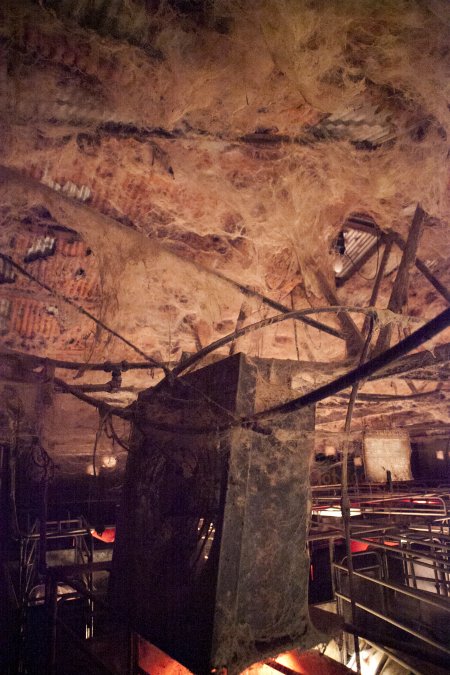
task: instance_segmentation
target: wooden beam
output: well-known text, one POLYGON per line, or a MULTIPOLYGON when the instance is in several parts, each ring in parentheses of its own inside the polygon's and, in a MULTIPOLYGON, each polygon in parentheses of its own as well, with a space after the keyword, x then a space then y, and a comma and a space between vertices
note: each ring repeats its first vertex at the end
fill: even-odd
MULTIPOLYGON (((373 286, 369 303, 369 307, 375 307, 378 297, 379 291, 385 272, 386 268, 392 248, 393 242, 391 237, 387 236, 385 238, 385 247, 383 253, 373 286)), ((367 333, 369 326, 369 318, 366 316, 364 321, 362 333, 365 335, 367 333)))
MULTIPOLYGON (((415 263, 416 267, 431 284, 440 295, 450 304, 450 292, 436 277, 430 270, 426 264, 420 259, 416 257, 415 263)), ((391 235, 396 243, 403 252, 406 246, 405 242, 399 233, 393 232, 391 235)))
POLYGON ((379 227, 375 222, 368 219, 364 219, 356 217, 350 217, 344 224, 344 228, 350 228, 356 230, 365 232, 376 235, 382 233, 379 227))
MULTIPOLYGON (((337 314, 337 318, 342 327, 342 331, 345 337, 348 352, 349 356, 354 356, 360 353, 363 345, 363 338, 361 333, 355 323, 347 312, 343 311, 337 314)), ((320 288, 327 302, 332 306, 338 306, 341 304, 337 296, 335 291, 331 286, 323 273, 320 269, 314 269, 314 264, 311 262, 311 268, 313 269, 320 288)))
MULTIPOLYGON (((244 301, 241 306, 236 323, 236 332, 242 328, 247 317, 246 302, 244 301)), ((237 339, 236 339, 231 342, 229 350, 229 356, 231 356, 235 353, 236 349, 237 339)))
POLYGON ((406 373, 410 373, 416 370, 435 367, 450 362, 450 342, 436 347, 432 351, 426 350, 410 355, 401 358, 381 370, 369 378, 369 380, 375 380, 402 375, 406 373))
MULTIPOLYGON (((417 205, 406 243, 393 287, 388 305, 388 309, 397 314, 402 313, 408 297, 410 269, 414 266, 424 218, 425 214, 420 205, 417 205)), ((381 328, 377 342, 374 351, 374 355, 378 355, 390 346, 392 334, 393 325, 390 323, 381 328)))

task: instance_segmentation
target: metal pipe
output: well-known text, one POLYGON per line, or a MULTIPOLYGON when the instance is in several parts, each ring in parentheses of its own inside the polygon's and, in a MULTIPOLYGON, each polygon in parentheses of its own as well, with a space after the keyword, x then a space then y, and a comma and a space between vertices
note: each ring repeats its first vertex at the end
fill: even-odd
POLYGON ((83 640, 64 622, 58 617, 56 619, 57 624, 61 627, 83 653, 87 655, 96 666, 106 675, 115 675, 113 670, 112 671, 97 657, 95 653, 90 650, 86 645, 84 640, 83 640))
MULTIPOLYGON (((421 551, 407 551, 404 549, 388 546, 379 543, 372 540, 368 540, 357 538, 352 537, 352 540, 385 550, 389 552, 393 555, 404 557, 406 554, 415 559, 420 558, 426 558, 433 561, 436 559, 431 555, 421 551)), ((425 566, 430 567, 432 566, 425 563, 419 563, 425 566)))
POLYGON ((345 389, 359 381, 366 378, 384 368, 392 362, 420 346, 447 328, 450 324, 450 308, 441 313, 426 324, 398 343, 367 362, 325 385, 286 403, 280 404, 251 415, 243 417, 212 427, 192 427, 180 425, 175 426, 162 423, 152 423, 149 419, 146 423, 156 429, 189 434, 218 433, 232 428, 241 426, 266 435, 271 435, 271 428, 262 427, 257 423, 261 420, 265 420, 279 414, 286 414, 316 403, 345 389))
POLYGON ((47 546, 47 522, 48 500, 48 480, 45 478, 41 483, 41 509, 40 516, 39 539, 39 550, 38 569, 40 574, 45 575, 47 570, 46 556, 47 546))
POLYGON ((315 390, 286 403, 267 409, 246 418, 242 421, 261 420, 266 419, 275 414, 292 412, 322 400, 368 377, 400 357, 418 347, 442 331, 450 325, 450 309, 446 309, 429 322, 395 345, 363 364, 331 382, 315 390))
POLYGON ((362 507, 354 507, 360 509, 362 514, 387 515, 406 515, 420 517, 432 517, 437 516, 437 517, 443 513, 442 511, 435 511, 412 509, 384 509, 386 510, 378 509, 374 509, 362 507))
POLYGON ((47 580, 45 594, 45 601, 47 608, 48 630, 48 639, 47 670, 49 675, 57 675, 57 655, 56 651, 57 639, 57 612, 58 590, 58 585, 56 580, 50 577, 47 580))
MULTIPOLYGON (((352 573, 356 576, 380 586, 384 587, 414 599, 425 602, 425 603, 444 611, 450 613, 450 606, 447 606, 443 603, 439 603, 430 598, 424 597, 404 587, 390 583, 381 579, 377 579, 374 577, 370 577, 365 575, 360 572, 355 571, 352 573)), ((335 562, 334 567, 339 570, 348 573, 348 568, 335 562)))
MULTIPOLYGON (((391 618, 383 615, 375 610, 369 608, 361 603, 356 602, 356 606, 363 610, 392 625, 396 626, 396 627, 438 649, 449 655, 450 655, 450 650, 434 640, 423 635, 411 628, 406 626, 391 618)), ((345 601, 350 602, 350 598, 337 591, 336 595, 345 601)))
MULTIPOLYGON (((47 533, 47 540, 52 539, 57 539, 70 538, 75 537, 79 535, 86 535, 90 534, 90 531, 86 529, 78 529, 80 530, 75 530, 65 533, 47 533)), ((39 539, 40 535, 39 533, 34 533, 26 537, 27 539, 32 540, 39 539)))

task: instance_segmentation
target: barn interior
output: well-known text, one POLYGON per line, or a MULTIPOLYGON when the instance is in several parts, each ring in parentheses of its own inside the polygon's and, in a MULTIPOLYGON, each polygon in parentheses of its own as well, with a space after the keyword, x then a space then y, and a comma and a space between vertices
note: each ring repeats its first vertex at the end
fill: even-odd
POLYGON ((0 582, 0 670, 8 675, 62 674, 173 675, 301 673, 399 675, 448 672, 450 657, 450 309, 449 157, 450 109, 450 4, 443 0, 6 0, 0 5, 1 97, 0 138, 0 582))

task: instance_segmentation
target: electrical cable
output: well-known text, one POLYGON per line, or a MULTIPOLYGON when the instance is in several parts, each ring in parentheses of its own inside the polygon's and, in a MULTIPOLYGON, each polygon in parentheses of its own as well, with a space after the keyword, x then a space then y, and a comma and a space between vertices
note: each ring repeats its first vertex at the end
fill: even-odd
POLYGON ((181 433, 198 434, 224 431, 233 427, 241 426, 266 435, 271 434, 271 429, 260 425, 259 421, 265 421, 277 415, 290 413, 318 402, 351 386, 360 380, 367 378, 388 365, 395 360, 417 348, 450 326, 450 309, 447 309, 399 343, 370 360, 353 369, 329 383, 290 401, 277 405, 254 414, 241 418, 236 422, 221 424, 214 428, 173 426, 149 421, 147 423, 157 429, 168 431, 177 431, 181 433))
POLYGON ((110 435, 108 432, 107 427, 105 430, 107 437, 118 443, 125 451, 129 452, 130 448, 118 435, 115 430, 112 419, 112 414, 110 414, 107 419, 106 423, 110 430, 110 435))
MULTIPOLYGON (((252 422, 282 412, 291 412, 296 409, 317 402, 351 386, 360 377, 367 377, 385 368, 392 362, 416 348, 446 328, 450 323, 450 310, 446 310, 431 321, 396 345, 365 364, 351 371, 330 383, 289 402, 260 412, 251 417, 238 420, 236 424, 217 425, 216 431, 240 425, 250 425, 256 429, 252 422)), ((64 382, 55 378, 58 383, 68 391, 91 405, 108 411, 125 419, 130 419, 134 417, 133 404, 125 410, 116 409, 102 402, 87 396, 64 382)), ((222 345, 224 340, 232 339, 237 332, 219 340, 200 351, 176 368, 172 373, 177 374, 197 360, 222 345)), ((153 427, 163 430, 176 431, 187 433, 210 433, 212 429, 181 427, 151 423, 153 427)), ((376 315, 376 310, 372 309, 352 308, 340 308, 328 308, 319 311, 357 311, 376 315)), ((268 319, 237 331, 240 335, 244 331, 267 325, 267 321, 274 319, 268 319)), ((270 430, 263 431, 259 426, 260 433, 270 433, 270 430)), ((292 318, 287 315, 281 315, 285 319, 292 318)), ((318 310, 300 310, 313 312, 318 310)), ((160 382, 153 391, 159 388, 160 382)))

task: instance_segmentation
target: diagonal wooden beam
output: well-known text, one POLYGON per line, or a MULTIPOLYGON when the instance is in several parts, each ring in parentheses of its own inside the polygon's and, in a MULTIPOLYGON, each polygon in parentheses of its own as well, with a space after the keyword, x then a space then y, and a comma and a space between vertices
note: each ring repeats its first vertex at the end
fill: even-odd
MULTIPOLYGON (((408 297, 409 279, 411 269, 415 264, 417 251, 423 224, 425 214, 420 205, 417 205, 401 260, 393 286, 387 309, 397 314, 402 313, 408 297)), ((393 328, 392 324, 388 324, 382 327, 374 350, 374 355, 378 355, 390 346, 393 328)))
MULTIPOLYGON (((341 325, 346 342, 348 355, 353 356, 360 353, 364 342, 362 335, 358 328, 347 312, 343 311, 337 314, 337 318, 341 325)), ((314 272, 320 288, 327 302, 332 306, 338 306, 341 304, 337 296, 335 291, 331 286, 323 273, 320 269, 315 269, 314 272)), ((315 264, 310 263, 313 270, 315 264)))
MULTIPOLYGON (((369 302, 369 307, 375 307, 378 297, 380 287, 384 277, 386 268, 393 245, 393 239, 388 235, 384 236, 385 245, 383 253, 376 276, 372 289, 371 296, 369 302)), ((367 332, 370 324, 369 319, 366 315, 364 322, 362 332, 365 336, 367 332)))
MULTIPOLYGON (((443 298, 450 303, 450 292, 436 277, 425 263, 421 259, 417 257, 414 264, 417 268, 443 298)), ((375 222, 367 219, 356 217, 350 217, 345 223, 345 227, 373 234, 383 234, 383 232, 375 222)), ((397 246, 404 252, 406 243, 402 236, 398 233, 388 229, 387 235, 391 237, 397 246)))
MULTIPOLYGON (((420 258, 416 258, 415 263, 417 268, 443 298, 450 304, 450 292, 436 277, 427 266, 420 258)), ((393 232, 391 236, 392 236, 396 245, 403 251, 405 250, 406 244, 405 242, 399 233, 393 232)))

